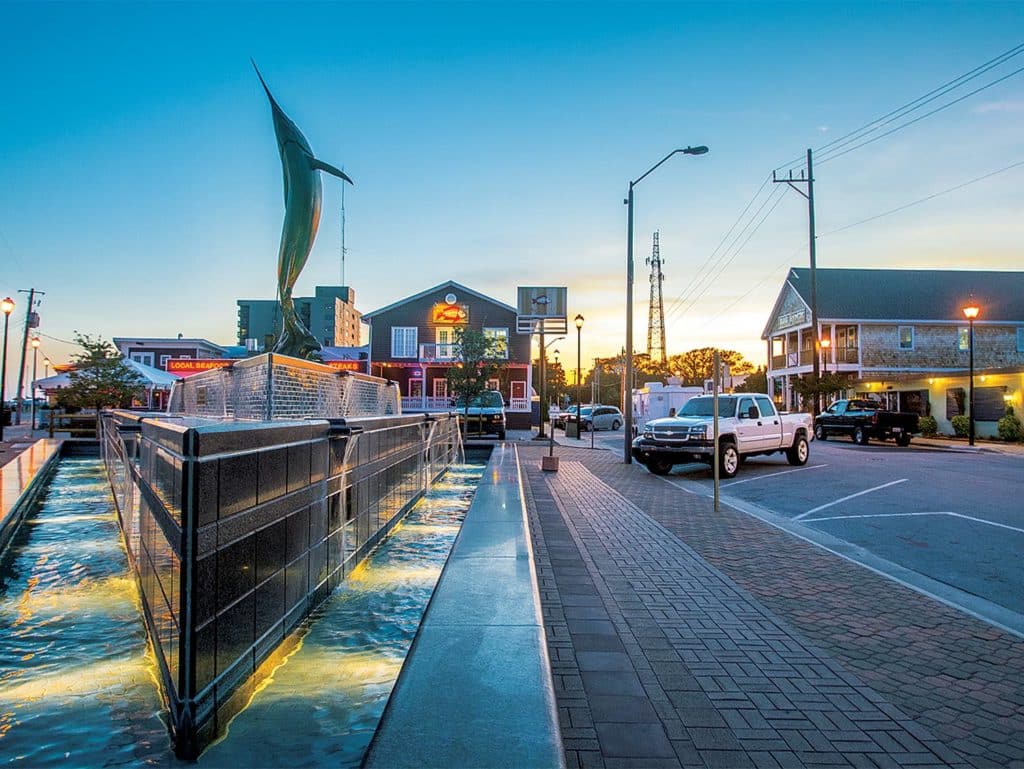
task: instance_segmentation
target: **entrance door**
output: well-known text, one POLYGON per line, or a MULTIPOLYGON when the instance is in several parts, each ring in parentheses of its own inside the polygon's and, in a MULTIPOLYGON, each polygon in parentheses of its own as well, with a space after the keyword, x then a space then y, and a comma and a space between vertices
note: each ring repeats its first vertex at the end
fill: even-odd
POLYGON ((409 380, 409 398, 420 400, 423 396, 423 380, 419 378, 409 380))

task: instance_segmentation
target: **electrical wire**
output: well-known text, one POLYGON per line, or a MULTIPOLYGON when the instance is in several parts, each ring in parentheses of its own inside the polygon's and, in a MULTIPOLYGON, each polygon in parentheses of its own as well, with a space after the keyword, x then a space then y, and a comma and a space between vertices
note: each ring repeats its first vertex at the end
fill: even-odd
MULTIPOLYGON (((1024 42, 1006 51, 919 97, 902 105, 854 130, 847 133, 815 149, 815 153, 831 154, 839 149, 838 144, 847 145, 893 121, 914 111, 958 88, 1014 57, 1024 52, 1024 42)), ((782 170, 802 162, 805 156, 800 156, 777 166, 775 170, 782 170)))
POLYGON ((757 199, 769 182, 771 178, 769 174, 764 180, 735 221, 710 254, 704 261, 691 278, 680 294, 680 298, 676 300, 672 306, 670 306, 667 314, 671 314, 678 305, 684 301, 687 293, 691 288, 728 239, 743 218, 757 199))
MULTIPOLYGON (((764 223, 785 197, 783 193, 775 196, 775 202, 771 207, 758 222, 749 233, 745 239, 727 260, 721 262, 716 272, 710 275, 710 280, 706 281, 702 289, 706 289, 708 285, 719 277, 729 265, 750 241, 764 223)), ((689 306, 685 307, 678 315, 678 319, 682 319, 691 308, 695 306, 695 302, 691 302, 689 306)), ((771 200, 771 196, 765 201, 765 205, 771 200)), ((783 190, 779 188, 780 194, 783 190)))
POLYGON ((1024 161, 1019 161, 944 190, 929 195, 911 202, 889 210, 826 232, 818 235, 819 239, 875 220, 906 209, 955 191, 1005 172, 1017 167, 1024 165, 1024 161))
POLYGON ((893 128, 887 131, 818 161, 819 166, 877 141, 946 109, 976 94, 1002 82, 1024 71, 1024 66, 960 97, 914 119, 893 128))

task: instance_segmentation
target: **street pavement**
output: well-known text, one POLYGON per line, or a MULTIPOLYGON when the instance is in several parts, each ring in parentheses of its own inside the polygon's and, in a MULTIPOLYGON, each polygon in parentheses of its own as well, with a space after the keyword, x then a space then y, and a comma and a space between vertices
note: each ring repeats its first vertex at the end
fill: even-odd
MULTIPOLYGON (((538 469, 547 444, 517 443, 526 477, 526 493, 551 660, 568 766, 955 766, 1024 768, 1024 640, 928 597, 727 506, 716 514, 710 499, 685 492, 633 465, 624 465, 618 452, 577 448, 559 435, 560 471, 547 474, 538 469)), ((620 434, 609 436, 618 447, 620 434)))

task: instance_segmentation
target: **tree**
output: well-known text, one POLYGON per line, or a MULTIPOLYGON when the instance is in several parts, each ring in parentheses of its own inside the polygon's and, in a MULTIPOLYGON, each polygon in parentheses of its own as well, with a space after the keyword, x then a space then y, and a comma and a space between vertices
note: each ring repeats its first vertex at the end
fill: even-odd
POLYGON ((74 367, 69 376, 70 386, 59 391, 58 402, 63 406, 101 409, 111 407, 127 407, 146 385, 138 374, 124 363, 122 355, 108 342, 99 337, 93 337, 75 332, 75 341, 84 351, 71 359, 74 367))
MULTIPOLYGON (((680 377, 682 385, 693 386, 703 386, 706 379, 712 378, 714 347, 704 347, 681 354, 671 356, 668 362, 669 368, 673 374, 680 377)), ((719 350, 722 365, 728 365, 731 374, 736 376, 753 373, 754 365, 745 360, 739 352, 728 350, 719 350)))
POLYGON ((461 327, 454 330, 454 353, 458 363, 449 369, 447 375, 449 389, 456 399, 456 404, 463 408, 465 422, 468 428, 468 410, 471 402, 483 394, 488 388, 488 381, 497 378, 504 367, 504 358, 498 358, 498 340, 487 338, 480 330, 461 327))
POLYGON ((827 403, 830 395, 843 393, 850 386, 850 380, 845 374, 829 373, 816 377, 812 374, 802 375, 791 380, 791 385, 800 397, 806 409, 810 405, 812 408, 816 395, 822 395, 827 403))
POLYGON ((735 388, 736 392, 759 393, 768 393, 767 376, 767 372, 765 367, 758 367, 754 372, 749 374, 744 382, 735 388))

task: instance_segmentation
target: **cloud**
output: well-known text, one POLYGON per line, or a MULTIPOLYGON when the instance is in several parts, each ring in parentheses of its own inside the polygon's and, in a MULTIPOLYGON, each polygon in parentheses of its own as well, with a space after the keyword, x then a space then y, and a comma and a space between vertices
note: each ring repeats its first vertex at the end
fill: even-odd
POLYGON ((973 112, 977 114, 1000 113, 1017 113, 1024 112, 1024 100, 1004 100, 1000 101, 982 103, 973 109, 973 112))

